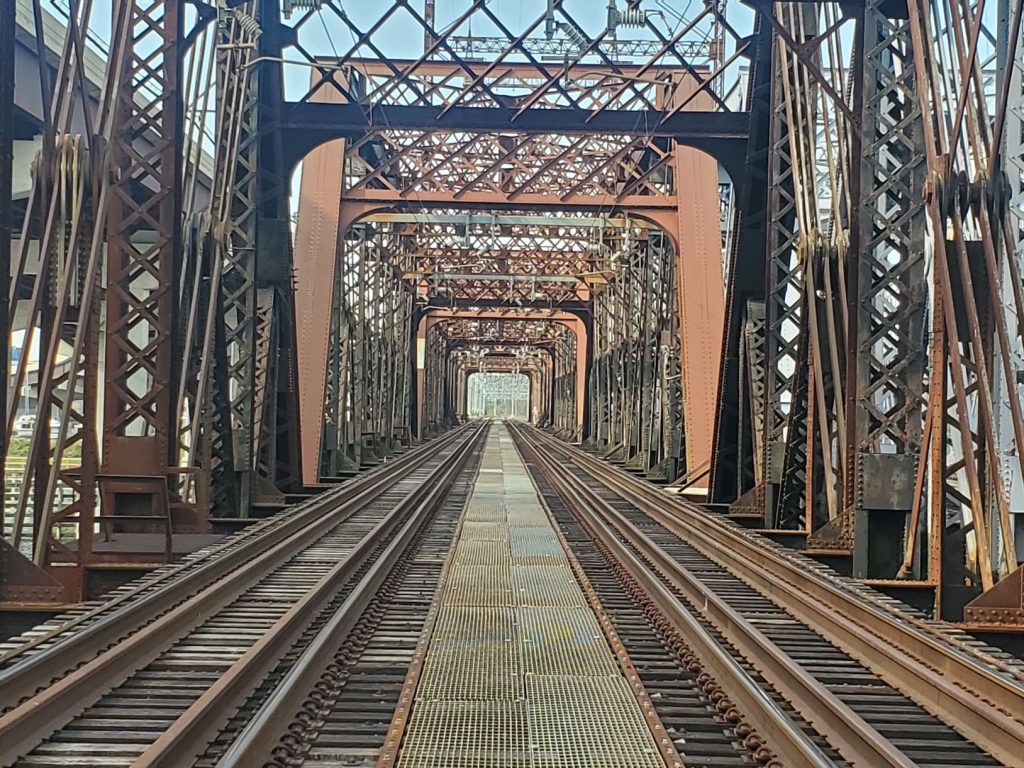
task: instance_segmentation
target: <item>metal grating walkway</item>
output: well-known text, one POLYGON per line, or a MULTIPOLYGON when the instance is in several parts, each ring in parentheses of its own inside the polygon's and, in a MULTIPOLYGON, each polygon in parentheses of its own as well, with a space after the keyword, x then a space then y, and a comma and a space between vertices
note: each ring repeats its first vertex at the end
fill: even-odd
POLYGON ((495 423, 489 437, 442 596, 441 605, 399 757, 399 768, 569 767, 594 768, 662 768, 662 762, 639 707, 572 572, 567 559, 505 426, 495 423))

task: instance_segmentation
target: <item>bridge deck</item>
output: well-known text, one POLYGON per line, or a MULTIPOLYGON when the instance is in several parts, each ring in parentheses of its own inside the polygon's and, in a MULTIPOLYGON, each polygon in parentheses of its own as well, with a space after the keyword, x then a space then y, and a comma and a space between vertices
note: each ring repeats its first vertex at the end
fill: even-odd
POLYGON ((505 426, 496 424, 492 429, 455 548, 436 623, 398 763, 401 768, 425 768, 429 766, 651 766, 662 766, 651 732, 580 585, 505 426))

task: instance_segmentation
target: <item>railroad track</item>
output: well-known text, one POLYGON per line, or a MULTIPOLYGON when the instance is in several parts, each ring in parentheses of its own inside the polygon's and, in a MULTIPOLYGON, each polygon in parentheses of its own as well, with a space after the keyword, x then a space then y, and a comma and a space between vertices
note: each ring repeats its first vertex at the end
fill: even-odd
MULTIPOLYGON (((291 506, 277 514, 254 522, 217 543, 193 552, 174 562, 160 567, 109 592, 103 598, 80 603, 25 633, 0 642, 0 689, 9 692, 12 679, 3 670, 19 665, 18 675, 23 676, 27 670, 25 659, 43 654, 37 663, 51 671, 63 671, 72 667, 56 658, 54 648, 70 649, 69 639, 91 643, 93 635, 102 635, 95 642, 102 643, 134 621, 137 627, 184 595, 195 591, 302 525, 305 519, 315 517, 331 506, 348 500, 371 483, 378 488, 384 486, 378 484, 400 466, 411 466, 457 436, 451 432, 359 475, 303 503, 291 506), (111 627, 109 616, 117 614, 118 627, 111 627)), ((4 700, 0 700, 0 711, 4 711, 4 700)))
POLYGON ((424 576, 424 567, 404 555, 442 548, 447 530, 458 516, 459 488, 472 476, 469 467, 487 430, 483 424, 465 426, 333 491, 193 559, 187 567, 169 569, 122 592, 113 606, 96 606, 7 651, 0 681, 5 712, 0 718, 0 765, 46 766, 85 761, 93 765, 177 766, 216 761, 309 649, 333 647, 344 641, 351 653, 383 626, 394 628, 385 603, 401 598, 407 578, 424 576))
POLYGON ((459 439, 458 432, 451 432, 355 478, 304 503, 291 507, 279 514, 255 523, 217 543, 160 568, 113 591, 102 600, 90 601, 56 617, 31 631, 0 644, 0 712, 46 685, 63 673, 83 663, 84 659, 141 626, 260 553, 317 520, 330 510, 342 514, 396 482, 401 470, 418 466, 448 442, 459 439))
POLYGON ((335 633, 323 633, 317 642, 308 644, 284 677, 276 681, 272 695, 238 721, 241 727, 228 744, 222 737, 204 757, 198 766, 290 768, 308 763, 315 765, 375 766, 390 735, 395 711, 408 692, 406 684, 409 667, 424 656, 428 643, 430 622, 436 614, 438 588, 443 584, 449 563, 449 551, 458 537, 462 511, 475 477, 479 454, 451 491, 445 508, 383 585, 362 625, 339 643, 335 633))
MULTIPOLYGON (((395 765, 450 560, 487 427, 469 424, 345 485, 117 592, 115 600, 79 611, 4 649, 0 674, 0 765, 215 766, 395 765)), ((926 766, 930 767, 1019 765, 1024 689, 1020 664, 940 622, 931 622, 713 514, 706 513, 535 429, 513 426, 511 431, 602 632, 651 725, 666 765, 707 766, 926 766)))
POLYGON ((671 630, 654 602, 620 569, 611 553, 601 546, 562 501, 544 474, 535 471, 533 479, 555 525, 578 580, 589 595, 613 648, 621 645, 620 666, 623 652, 649 699, 654 705, 662 726, 686 766, 740 767, 755 764, 782 766, 756 733, 744 727, 740 713, 724 699, 721 687, 710 676, 682 635, 671 630))
MULTIPOLYGON (((875 599, 869 589, 851 589, 843 580, 750 532, 686 503, 532 428, 513 428, 517 443, 554 515, 583 562, 602 556, 591 568, 598 582, 614 576, 633 599, 620 620, 628 626, 630 610, 643 609, 662 633, 663 644, 674 645, 728 711, 734 735, 745 735, 757 761, 790 765, 936 766, 1019 765, 1024 751, 1024 694, 1020 666, 963 634, 896 609, 889 600, 875 599)), ((615 601, 605 601, 614 619, 615 601)))

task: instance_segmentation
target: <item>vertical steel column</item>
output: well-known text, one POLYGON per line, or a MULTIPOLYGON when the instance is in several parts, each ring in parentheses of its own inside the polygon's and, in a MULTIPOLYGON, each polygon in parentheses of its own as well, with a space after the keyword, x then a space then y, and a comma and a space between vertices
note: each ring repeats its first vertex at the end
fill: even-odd
POLYGON ((642 469, 648 477, 672 481, 687 464, 684 450, 684 384, 680 373, 682 344, 678 270, 679 258, 663 230, 650 230, 644 243, 647 259, 645 272, 648 277, 645 300, 647 309, 642 340, 644 358, 643 405, 641 415, 643 420, 642 469))
POLYGON ((769 128, 771 124, 772 52, 772 26, 758 13, 755 22, 747 107, 750 119, 743 179, 733 179, 735 192, 732 249, 729 260, 724 327, 709 490, 709 500, 718 503, 731 503, 755 485, 751 447, 753 440, 749 429, 741 431, 740 413, 747 406, 749 395, 740 391, 740 348, 746 322, 747 301, 764 301, 766 216, 768 188, 769 128))
MULTIPOLYGON (((346 374, 349 348, 343 335, 343 325, 346 321, 342 300, 342 265, 336 265, 332 277, 332 284, 327 351, 326 374, 324 378, 323 391, 324 400, 319 448, 320 453, 317 480, 338 477, 347 468, 347 458, 343 449, 343 436, 347 429, 348 408, 345 399, 348 392, 346 374)), ((311 371, 309 375, 315 376, 319 371, 311 371)))
POLYGON ((631 310, 629 314, 629 351, 630 389, 625 401, 628 405, 627 415, 626 446, 623 458, 627 467, 643 471, 647 469, 647 429, 653 404, 653 368, 651 341, 656 325, 653 302, 657 277, 646 240, 637 243, 632 252, 627 285, 631 301, 631 310))
MULTIPOLYGON (((211 232, 211 211, 203 211, 188 225, 184 238, 178 296, 182 329, 180 358, 181 373, 177 390, 176 421, 180 425, 179 440, 184 464, 195 472, 182 490, 185 497, 202 496, 208 479, 211 511, 215 516, 231 517, 238 514, 238 491, 234 478, 227 378, 227 358, 224 340, 220 294, 224 247, 211 232)), ((224 175, 215 173, 212 200, 216 201, 225 188, 217 182, 224 175)))
POLYGON ((902 542, 913 497, 915 469, 921 446, 924 384, 926 364, 925 317, 928 295, 925 268, 925 210, 922 193, 926 171, 921 115, 908 21, 886 15, 892 7, 877 0, 868 0, 864 7, 855 88, 860 88, 855 105, 862 119, 861 134, 854 137, 854 157, 860 159, 852 188, 856 207, 851 235, 848 294, 851 300, 846 402, 847 434, 843 492, 844 508, 837 520, 815 535, 813 543, 852 549, 854 577, 893 578, 902 560, 902 542))
POLYGON ((223 274, 221 280, 222 322, 227 360, 227 400, 229 404, 232 466, 226 468, 220 481, 234 486, 238 514, 247 515, 251 503, 257 432, 255 428, 256 344, 256 270, 260 200, 260 149, 262 138, 260 129, 259 82, 262 65, 252 66, 253 48, 260 45, 259 40, 244 33, 243 26, 260 22, 259 0, 249 0, 226 15, 221 11, 220 29, 221 45, 218 49, 218 82, 223 85, 218 97, 227 111, 224 121, 235 124, 237 137, 231 138, 218 130, 218 137, 222 142, 217 151, 231 153, 232 176, 225 221, 219 222, 224 228, 223 274))
MULTIPOLYGON (((665 399, 663 420, 664 436, 664 460, 666 464, 664 475, 666 479, 675 479, 687 470, 686 453, 683 381, 680 371, 683 361, 681 322, 677 309, 680 305, 679 293, 682 289, 673 271, 667 277, 670 288, 666 296, 665 326, 662 331, 662 348, 665 355, 663 366, 665 399)), ((669 260, 669 265, 676 265, 666 234, 661 233, 658 239, 658 246, 669 260)))
MULTIPOLYGON (((286 138, 280 130, 280 112, 285 99, 281 55, 288 33, 280 22, 280 8, 276 0, 258 0, 261 33, 259 41, 258 106, 258 164, 259 170, 255 299, 245 299, 255 310, 256 357, 253 365, 253 392, 266 391, 252 400, 264 403, 264 412, 254 411, 252 434, 254 445, 252 450, 254 495, 279 501, 284 493, 302 486, 298 374, 298 335, 293 283, 294 267, 289 205, 290 181, 283 161, 286 138), (269 356, 265 361, 261 359, 261 323, 271 322, 269 356), (267 376, 265 385, 260 379, 261 374, 267 376)), ((250 380, 247 364, 243 378, 250 380)))
POLYGON ((618 442, 621 447, 616 457, 625 462, 634 457, 639 440, 639 430, 638 423, 641 409, 639 343, 642 332, 641 304, 646 276, 645 249, 631 238, 625 238, 622 247, 623 268, 616 285, 619 300, 617 307, 620 312, 616 326, 619 335, 617 339, 618 374, 621 382, 618 407, 618 442))
POLYGON ((105 513, 162 517, 171 515, 168 471, 177 466, 177 429, 174 398, 177 369, 176 311, 174 293, 181 255, 181 186, 183 161, 182 140, 181 47, 184 43, 183 8, 179 0, 118 0, 114 14, 129 14, 130 32, 119 89, 114 96, 116 113, 111 150, 117 174, 107 215, 108 258, 102 472, 103 501, 105 513), (144 135, 152 147, 141 151, 137 142, 144 135))
MULTIPOLYGON (((56 150, 57 172, 49 181, 60 195, 52 201, 64 212, 55 219, 55 231, 62 235, 41 261, 36 286, 45 294, 37 321, 40 327, 37 416, 16 514, 16 534, 27 506, 33 502, 35 531, 34 558, 37 565, 84 563, 91 555, 96 489, 97 454, 95 437, 98 379, 95 363, 98 354, 100 258, 94 240, 98 177, 82 138, 63 136, 56 150), (71 552, 53 532, 57 529, 77 536, 79 546, 71 552), (77 446, 81 457, 78 467, 66 466, 66 460, 77 446), (50 416, 60 414, 56 438, 51 437, 50 416), (57 365, 62 349, 70 351, 61 367, 57 365), (76 406, 78 383, 81 387, 81 406, 76 406)), ((74 595, 80 588, 66 579, 73 571, 64 567, 62 575, 74 595)))
POLYGON ((591 329, 592 359, 588 382, 590 401, 589 444, 653 478, 674 479, 684 465, 684 389, 680 372, 682 348, 678 268, 679 258, 664 230, 626 227, 611 243, 617 264, 613 281, 595 292, 591 329))
MULTIPOLYGON (((337 432, 330 436, 322 436, 325 402, 331 399, 324 387, 329 380, 328 369, 332 355, 350 355, 351 349, 341 341, 347 338, 347 330, 338 325, 346 298, 340 282, 347 269, 342 262, 349 244, 345 239, 347 226, 341 219, 342 196, 345 168, 345 142, 338 140, 316 149, 304 158, 300 194, 299 215, 295 236, 295 294, 298 310, 299 345, 301 425, 304 483, 317 482, 323 473, 340 468, 341 463, 330 463, 330 470, 319 465, 326 452, 337 451, 345 437, 348 424, 345 410, 338 413, 337 432), (336 292, 325 290, 327 280, 331 280, 336 292)), ((335 88, 318 90, 314 97, 341 96, 335 88)), ((346 391, 335 393, 335 397, 348 396, 346 391)), ((340 454, 337 461, 345 463, 340 454)))
POLYGON ((421 427, 421 437, 428 437, 436 434, 442 429, 444 412, 443 395, 445 383, 445 361, 448 351, 442 328, 444 324, 435 324, 427 328, 424 367, 424 390, 423 394, 424 414, 424 423, 421 427))
POLYGON ((218 517, 247 516, 250 506, 252 424, 238 418, 239 409, 252 414, 253 385, 238 385, 239 370, 252 363, 252 354, 239 353, 239 339, 249 333, 254 351, 254 319, 245 297, 253 293, 256 234, 256 153, 258 125, 253 61, 259 32, 255 20, 256 2, 247 2, 233 9, 218 8, 216 35, 216 101, 214 166, 209 207, 189 229, 183 262, 181 314, 186 318, 178 412, 189 416, 181 431, 182 447, 191 465, 209 482, 211 512, 218 517))
MULTIPOLYGON (((714 407, 721 363, 720 351, 723 337, 725 301, 721 263, 722 251, 718 164, 708 155, 686 147, 676 146, 673 153, 677 206, 677 223, 675 228, 677 251, 676 273, 679 284, 679 322, 682 362, 681 367, 686 460, 687 469, 706 466, 710 461, 714 442, 714 407)), ((705 92, 698 97, 696 104, 708 109, 714 108, 710 98, 705 92)))
MULTIPOLYGON (((614 326, 613 308, 614 294, 612 286, 603 286, 595 290, 592 302, 593 321, 591 325, 592 333, 592 358, 589 381, 590 413, 589 444, 597 450, 607 449, 610 440, 612 397, 613 384, 611 366, 612 361, 609 342, 610 328, 614 326)), ((540 392, 547 392, 542 386, 540 392)), ((543 405, 540 412, 544 412, 543 405)))
MULTIPOLYGON (((1006 323, 1010 328, 1019 327, 1024 318, 1017 318, 1010 308, 1014 307, 1014 278, 1024 273, 1024 23, 1019 30, 1012 30, 1014 3, 1008 0, 998 2, 997 35, 997 72, 1002 73, 1009 69, 1007 106, 1004 118, 1007 123, 1002 134, 1003 146, 991 150, 1001 152, 1001 165, 1008 186, 1007 209, 1007 224, 1009 235, 1008 251, 1000 276, 1002 303, 1006 309, 1006 323), (1012 58, 1009 54, 1014 33, 1017 37, 1016 53, 1012 58), (1010 259, 1015 260, 1016 270, 1011 268, 1010 259)), ((1013 458, 1024 446, 1017 446, 1013 428, 1010 399, 1015 398, 1024 403, 1024 383, 1020 379, 1024 366, 1024 336, 1011 336, 1012 370, 994 374, 992 378, 998 418, 998 441, 1002 469, 1008 482, 1006 490, 1013 515, 1014 537, 1018 560, 1024 561, 1024 478, 1013 458), (1015 379, 1017 387, 1007 384, 1015 379)), ((1003 361, 996 355, 993 365, 1001 369, 1003 361)))
POLYGON ((578 435, 577 425, 576 382, 576 334, 564 326, 559 324, 552 351, 553 357, 553 410, 554 418, 553 425, 556 432, 569 439, 575 439, 578 435))
POLYGON ((349 399, 350 415, 349 428, 343 438, 347 454, 354 467, 361 468, 364 458, 362 437, 366 430, 367 412, 366 404, 367 354, 365 314, 366 286, 369 276, 369 268, 365 254, 367 248, 365 231, 361 229, 358 242, 350 245, 343 255, 343 305, 350 315, 347 324, 343 324, 343 331, 347 331, 347 344, 349 351, 349 399))
POLYGON ((764 438, 766 415, 767 348, 766 309, 765 302, 751 299, 746 302, 743 331, 740 341, 739 372, 741 399, 742 405, 737 418, 739 425, 738 435, 750 434, 750 442, 743 440, 736 446, 740 465, 752 464, 754 485, 747 493, 735 502, 735 506, 743 507, 749 504, 755 509, 760 509, 764 503, 761 499, 764 486, 764 438))
MULTIPOLYGON (((796 503, 779 508, 778 491, 783 479, 783 459, 791 472, 802 472, 805 458, 807 419, 806 361, 807 353, 805 320, 803 316, 804 288, 802 261, 798 252, 797 204, 792 160, 790 150, 791 130, 804 137, 814 128, 804 123, 790 127, 782 69, 788 65, 777 35, 774 39, 769 145, 768 226, 767 281, 764 306, 765 310, 764 417, 763 432, 753 439, 755 474, 759 479, 751 505, 764 510, 767 525, 789 528, 800 527, 803 514, 802 495, 790 500, 796 503), (796 398, 802 383, 805 397, 796 398)), ((815 10, 803 16, 815 19, 815 10)))
POLYGON ((409 441, 412 368, 412 296, 396 277, 394 260, 402 258, 398 249, 399 240, 393 232, 375 233, 366 225, 357 225, 344 243, 335 273, 328 356, 326 365, 321 449, 322 475, 359 467, 373 456, 383 458, 393 452, 398 444, 409 441))

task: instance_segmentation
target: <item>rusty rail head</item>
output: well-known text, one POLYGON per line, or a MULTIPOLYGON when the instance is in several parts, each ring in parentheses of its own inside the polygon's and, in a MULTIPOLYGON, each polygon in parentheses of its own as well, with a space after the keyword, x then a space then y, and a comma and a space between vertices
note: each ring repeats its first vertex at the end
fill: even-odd
MULTIPOLYGON (((339 610, 318 633, 271 695, 218 763, 222 768, 259 765, 272 757, 273 750, 279 747, 289 721, 298 711, 342 640, 357 622, 361 614, 403 554, 426 516, 445 499, 453 482, 490 427, 484 422, 475 427, 471 436, 441 466, 442 473, 437 481, 421 487, 404 499, 399 506, 415 505, 413 516, 389 544, 339 610)), ((178 720, 173 729, 160 738, 134 765, 138 768, 174 767, 181 758, 183 747, 190 753, 195 753, 194 745, 204 746, 201 736, 230 715, 212 688, 178 720)), ((366 541, 376 541, 377 537, 370 533, 366 541)), ((243 659, 237 663, 244 675, 243 659)))
MULTIPOLYGON (((642 713, 663 761, 668 768, 683 768, 684 761, 667 731, 632 659, 611 618, 604 608, 599 596, 554 516, 534 478, 529 475, 557 539, 564 551, 570 567, 591 609, 597 618, 603 634, 629 684, 630 689, 642 713)), ((516 447, 522 455, 522 443, 516 442, 516 447)))

